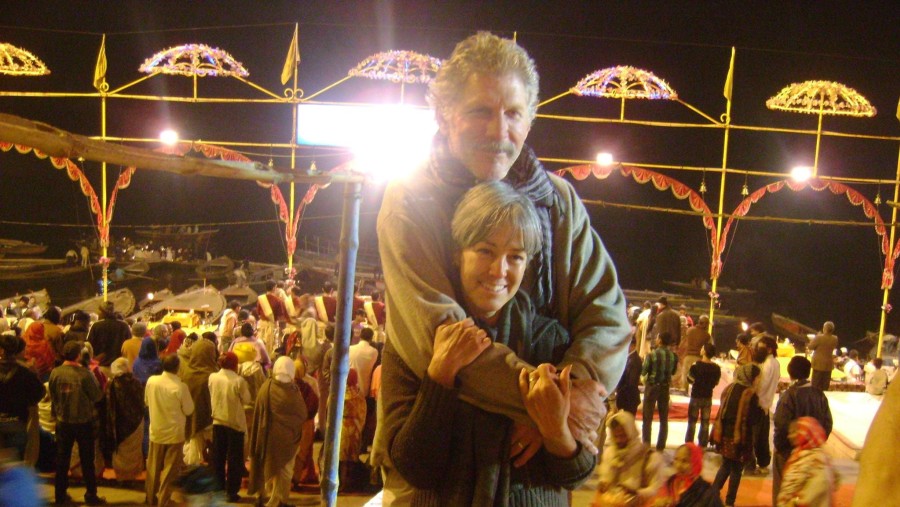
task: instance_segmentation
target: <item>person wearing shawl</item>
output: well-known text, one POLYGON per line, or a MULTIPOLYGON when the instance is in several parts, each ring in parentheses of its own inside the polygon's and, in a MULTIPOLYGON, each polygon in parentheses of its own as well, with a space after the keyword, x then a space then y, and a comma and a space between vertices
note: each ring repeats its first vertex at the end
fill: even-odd
POLYGON ((112 462, 117 481, 121 482, 135 480, 143 468, 142 442, 143 438, 144 410, 143 400, 144 396, 144 386, 129 369, 128 358, 121 357, 112 362, 110 367, 112 375, 106 394, 107 402, 106 435, 113 441, 114 447, 112 462))
POLYGON ((631 413, 623 410, 611 415, 607 422, 611 443, 604 449, 599 468, 598 490, 593 503, 593 507, 610 506, 630 506, 641 505, 658 490, 662 482, 661 474, 663 463, 659 453, 653 451, 647 444, 643 443, 635 424, 634 417, 631 413))
POLYGON ((318 410, 319 397, 317 381, 307 374, 307 359, 302 355, 294 360, 295 370, 295 383, 300 390, 307 408, 307 419, 303 424, 301 440, 295 463, 293 481, 294 485, 309 484, 319 484, 319 478, 313 456, 313 449, 315 429, 315 424, 314 420, 318 410))
MULTIPOLYGON (((570 379, 571 368, 555 369, 570 343, 568 334, 558 321, 540 316, 526 293, 520 289, 529 264, 541 250, 542 236, 538 214, 528 196, 504 182, 479 183, 464 195, 453 216, 451 227, 460 300, 471 317, 436 328, 432 357, 427 368, 419 373, 404 363, 390 339, 383 352, 382 407, 378 421, 389 444, 387 449, 393 469, 412 486, 412 505, 541 505, 550 507, 568 505, 568 492, 588 478, 596 466, 596 458, 566 424, 578 386, 570 379), (516 386, 531 425, 517 425, 513 419, 470 404, 459 388, 460 375, 485 351, 496 345, 516 351, 519 376, 505 380, 516 386), (526 363, 540 365, 529 373, 526 363)), ((385 486, 390 491, 390 471, 385 486)))
POLYGON ((793 450, 785 466, 781 487, 777 499, 777 507, 810 506, 808 507, 829 507, 835 504, 833 495, 837 488, 837 480, 829 457, 822 447, 826 440, 825 431, 815 417, 804 416, 797 419, 791 423, 789 437, 793 446, 793 450))
POLYGON ((691 441, 678 448, 674 456, 673 465, 675 472, 664 484, 652 503, 652 507, 721 507, 722 503, 717 492, 711 488, 710 484, 701 477, 703 466, 703 449, 691 441))
MULTIPOLYGON (((145 387, 150 376, 161 374, 162 370, 160 359, 158 357, 158 348, 157 343, 152 337, 146 337, 142 341, 138 357, 133 365, 132 371, 135 378, 145 387)), ((149 411, 147 407, 144 407, 144 421, 142 450, 144 458, 147 458, 149 447, 149 430, 150 426, 149 411)))
POLYGON ((716 446, 718 451, 722 456, 722 464, 717 473, 712 488, 719 493, 727 479, 729 483, 725 505, 734 506, 743 471, 743 465, 750 460, 752 452, 752 438, 751 429, 754 423, 765 414, 759 406, 755 389, 760 373, 759 367, 751 363, 736 367, 734 376, 736 380, 724 389, 720 399, 720 406, 714 426, 711 440, 716 446))
POLYGON ((33 322, 26 329, 22 336, 26 344, 25 353, 26 364, 32 368, 42 382, 48 381, 49 375, 55 364, 56 357, 50 343, 45 339, 45 331, 43 323, 39 322, 33 322))
POLYGON ((250 475, 248 481, 248 495, 259 494, 259 505, 268 497, 267 506, 277 507, 288 499, 295 458, 301 440, 303 423, 307 418, 306 406, 300 391, 294 382, 294 365, 290 358, 283 356, 276 360, 272 373, 272 377, 265 381, 259 391, 254 410, 252 427, 250 435, 251 463, 250 475))
POLYGON ((177 353, 177 352, 182 345, 187 336, 185 331, 183 330, 180 322, 174 319, 170 324, 172 331, 165 349, 160 353, 160 357, 165 357, 169 355, 177 353))
POLYGON ((211 440, 211 427, 213 422, 211 400, 208 381, 210 375, 218 370, 217 359, 217 351, 214 343, 205 339, 199 339, 191 346, 190 351, 183 360, 179 375, 188 388, 195 407, 193 414, 188 417, 185 434, 185 464, 190 465, 200 464, 203 460, 204 452, 207 447, 207 442, 211 440))
POLYGON ((355 483, 354 473, 357 469, 360 454, 362 450, 362 433, 366 418, 366 407, 365 396, 360 392, 358 372, 353 368, 349 368, 345 393, 340 446, 339 467, 340 483, 342 492, 349 492, 361 485, 355 483))

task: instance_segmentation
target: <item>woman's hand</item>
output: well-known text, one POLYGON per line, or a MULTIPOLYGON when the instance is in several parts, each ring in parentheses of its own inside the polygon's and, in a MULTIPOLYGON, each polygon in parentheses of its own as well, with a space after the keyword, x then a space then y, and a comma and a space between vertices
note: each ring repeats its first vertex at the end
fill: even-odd
POLYGON ((458 372, 477 358, 491 344, 491 340, 483 330, 477 327, 472 319, 468 318, 462 321, 438 326, 434 341, 434 352, 427 373, 432 380, 448 388, 453 388, 458 372))
POLYGON ((558 457, 572 457, 577 449, 577 444, 568 427, 567 420, 570 409, 571 366, 567 366, 557 376, 557 369, 551 364, 543 363, 530 373, 525 368, 520 372, 519 386, 527 412, 536 425, 544 440, 544 445, 548 452, 558 457))
POLYGON ((511 447, 510 452, 510 457, 516 460, 512 463, 517 468, 525 465, 540 449, 543 443, 543 438, 539 431, 533 426, 514 423, 510 443, 511 447))

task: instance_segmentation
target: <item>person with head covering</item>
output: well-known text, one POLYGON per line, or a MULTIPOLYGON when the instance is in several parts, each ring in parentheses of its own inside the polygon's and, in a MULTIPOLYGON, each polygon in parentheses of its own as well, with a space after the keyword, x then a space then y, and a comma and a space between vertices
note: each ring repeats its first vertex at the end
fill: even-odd
POLYGON ((793 446, 793 450, 785 466, 783 477, 777 500, 777 506, 829 506, 834 505, 833 495, 837 487, 837 480, 829 456, 822 447, 826 440, 825 431, 816 418, 805 416, 797 419, 791 424, 789 437, 793 446))
POLYGON ((186 428, 185 463, 189 465, 201 464, 207 445, 207 441, 211 440, 211 427, 213 422, 209 384, 210 375, 218 371, 216 346, 210 340, 197 340, 191 347, 190 352, 183 360, 179 375, 183 382, 187 385, 195 407, 193 414, 189 416, 186 428))
POLYGON ((210 459, 213 471, 220 485, 225 488, 228 502, 235 503, 240 500, 238 494, 244 469, 244 439, 247 428, 244 406, 250 403, 250 393, 247 383, 237 372, 239 363, 238 358, 233 352, 226 352, 219 357, 218 363, 221 368, 218 372, 210 374, 208 381, 213 421, 212 442, 210 459))
POLYGON ((230 350, 234 350, 240 345, 246 343, 252 345, 256 352, 254 360, 260 363, 265 369, 271 366, 270 357, 264 345, 255 335, 255 331, 251 323, 243 323, 240 328, 240 336, 235 338, 232 342, 230 350))
POLYGON ((722 464, 711 487, 718 493, 728 480, 729 484, 724 505, 730 506, 734 505, 742 477, 744 464, 751 460, 753 451, 753 442, 751 429, 756 421, 766 415, 759 406, 755 390, 761 371, 757 365, 750 363, 735 368, 734 382, 725 388, 720 399, 720 406, 713 429, 711 440, 716 446, 718 451, 722 456, 722 464))
POLYGON ((265 381, 259 391, 254 410, 252 427, 250 433, 251 465, 248 483, 248 495, 259 494, 259 505, 268 497, 267 506, 277 507, 288 499, 295 458, 302 435, 302 424, 307 418, 306 406, 299 389, 294 382, 294 365, 290 358, 282 355, 274 364, 271 378, 265 381))
POLYGON ((609 430, 611 442, 604 448, 599 467, 598 489, 593 505, 597 507, 611 505, 640 505, 656 493, 662 482, 661 474, 663 462, 659 453, 653 451, 648 444, 642 442, 632 414, 623 410, 609 417, 606 425, 609 430))
POLYGON ((44 327, 44 332, 45 338, 50 344, 56 359, 61 363, 64 330, 60 325, 61 319, 61 309, 56 306, 50 306, 43 315, 40 320, 44 327))
POLYGON ((313 448, 315 432, 315 424, 314 420, 318 410, 319 397, 317 381, 307 374, 307 361, 303 355, 294 360, 295 370, 295 376, 294 381, 300 390, 307 408, 307 419, 303 424, 301 440, 295 463, 293 481, 294 485, 307 484, 319 484, 319 478, 313 456, 313 448))
POLYGON ((144 408, 144 386, 130 371, 128 359, 121 357, 111 363, 112 378, 108 385, 106 396, 107 403, 106 412, 106 432, 113 444, 112 463, 117 482, 134 481, 143 469, 144 461, 142 451, 144 408))
MULTIPOLYGON (((151 376, 158 375, 162 372, 161 363, 158 357, 158 347, 156 341, 150 337, 146 337, 142 341, 140 350, 138 356, 133 365, 132 370, 134 376, 144 387, 151 376)), ((143 430, 144 434, 142 446, 143 455, 146 458, 149 448, 149 430, 150 426, 149 411, 146 406, 144 409, 144 426, 143 430)), ((159 325, 154 329, 159 329, 159 325)))
POLYGON ((81 310, 76 310, 72 316, 72 322, 66 331, 62 339, 63 345, 70 341, 77 341, 81 343, 86 342, 90 320, 90 316, 85 312, 81 310))
POLYGON ((160 352, 160 357, 163 358, 169 355, 177 353, 182 344, 187 337, 186 333, 182 328, 181 322, 177 320, 173 320, 170 324, 172 330, 168 340, 167 347, 160 352))
POLYGON ((673 465, 675 472, 665 483, 651 503, 652 507, 721 507, 722 503, 716 491, 711 488, 710 484, 701 477, 703 466, 703 449, 692 442, 688 442, 678 448, 674 456, 673 465))
POLYGON ((44 325, 40 322, 33 322, 27 328, 22 336, 26 345, 24 355, 26 362, 35 372, 42 381, 46 381, 55 365, 56 357, 50 344, 46 339, 44 333, 44 325))
POLYGON ((131 327, 131 332, 132 336, 122 344, 121 351, 122 356, 128 359, 130 365, 133 365, 137 358, 138 357, 143 340, 147 335, 147 324, 144 322, 136 322, 131 327))

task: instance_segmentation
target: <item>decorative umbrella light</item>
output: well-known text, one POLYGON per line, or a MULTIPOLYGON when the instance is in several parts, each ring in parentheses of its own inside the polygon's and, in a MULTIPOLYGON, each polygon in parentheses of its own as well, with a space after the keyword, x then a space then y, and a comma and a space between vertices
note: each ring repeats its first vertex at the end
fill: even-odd
POLYGON ((598 70, 588 75, 577 83, 571 90, 575 95, 625 99, 655 99, 674 100, 678 98, 676 93, 668 83, 648 71, 630 66, 617 66, 598 70))
POLYGON ((625 101, 629 99, 647 99, 678 100, 677 94, 668 83, 648 71, 630 66, 617 66, 598 70, 586 76, 567 92, 582 96, 588 96, 621 99, 620 121, 625 119, 625 101))
POLYGON ((250 73, 237 60, 226 51, 203 44, 186 44, 169 48, 157 53, 148 59, 139 67, 139 71, 150 74, 159 74, 180 75, 192 77, 217 76, 248 77, 250 73))
POLYGON ((387 80, 394 83, 409 84, 425 84, 431 81, 441 66, 442 60, 428 55, 406 50, 393 50, 375 54, 365 59, 348 72, 349 76, 380 80, 387 80))
POLYGON ((44 63, 31 52, 8 43, 0 43, 0 74, 27 76, 41 76, 50 74, 50 71, 44 63))
POLYGON ((873 117, 876 113, 875 107, 864 97, 855 90, 840 83, 834 82, 813 80, 792 84, 784 88, 776 95, 765 101, 768 109, 799 113, 818 114, 818 125, 816 135, 815 155, 812 173, 813 179, 817 176, 823 118, 824 114, 857 117, 873 117))
POLYGON ((776 95, 766 101, 766 105, 769 109, 800 113, 836 115, 859 117, 874 117, 877 109, 863 96, 854 89, 840 83, 825 81, 806 81, 801 83, 794 83, 784 88, 776 95))

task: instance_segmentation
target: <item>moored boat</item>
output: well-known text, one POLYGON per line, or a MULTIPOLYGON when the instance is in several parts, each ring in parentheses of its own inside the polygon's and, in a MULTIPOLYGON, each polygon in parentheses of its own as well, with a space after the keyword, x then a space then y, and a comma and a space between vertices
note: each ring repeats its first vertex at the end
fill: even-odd
MULTIPOLYGON (((125 288, 107 293, 107 300, 113 303, 115 310, 123 315, 127 315, 131 313, 135 306, 135 299, 134 295, 130 289, 125 288)), ((88 313, 96 313, 100 305, 104 299, 102 295, 81 301, 81 302, 70 305, 62 309, 62 317, 64 318, 78 310, 81 310, 88 313)))
POLYGON ((814 335, 818 332, 814 328, 782 315, 776 313, 772 313, 771 317, 776 333, 790 338, 794 341, 799 341, 806 344, 810 339, 810 335, 814 335))
POLYGON ((13 303, 17 300, 22 297, 34 298, 36 305, 44 312, 49 306, 51 301, 47 289, 40 289, 42 290, 22 294, 18 294, 4 299, 0 299, 0 310, 4 311, 13 303))
POLYGON ((48 246, 40 244, 31 243, 19 240, 0 238, 0 256, 17 256, 38 255, 42 254, 47 250, 48 246))
POLYGON ((232 259, 223 256, 207 261, 196 268, 196 272, 202 279, 214 279, 225 278, 234 271, 235 264, 232 259))
POLYGON ((227 302, 234 301, 238 301, 242 306, 246 306, 252 303, 256 303, 258 299, 258 293, 248 286, 231 285, 221 290, 220 292, 227 302))
POLYGON ((209 285, 205 287, 195 286, 177 295, 160 300, 147 306, 140 311, 131 315, 133 319, 151 322, 166 322, 176 319, 182 322, 184 328, 198 327, 204 324, 210 325, 217 321, 224 311, 226 306, 226 300, 215 287, 209 285))

